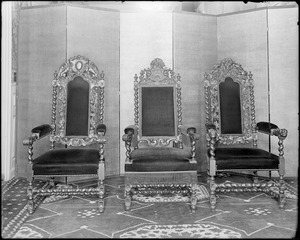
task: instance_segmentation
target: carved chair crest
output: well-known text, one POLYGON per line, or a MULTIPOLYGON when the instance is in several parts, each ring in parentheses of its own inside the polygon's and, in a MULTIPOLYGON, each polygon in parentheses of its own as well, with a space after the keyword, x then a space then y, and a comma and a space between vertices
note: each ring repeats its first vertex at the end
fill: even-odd
MULTIPOLYGON (((153 147, 157 147, 168 146, 171 142, 175 142, 180 141, 181 136, 179 134, 182 123, 181 93, 181 82, 179 74, 176 76, 173 70, 166 67, 164 63, 161 59, 157 58, 151 62, 150 67, 141 71, 139 77, 135 73, 134 90, 134 120, 137 127, 138 135, 138 143, 145 143, 153 147), (143 91, 146 92, 146 88, 153 88, 155 87, 159 92, 159 88, 163 88, 170 93, 170 98, 172 98, 173 104, 171 107, 172 108, 174 125, 174 133, 166 136, 162 135, 161 136, 155 135, 156 136, 145 135, 142 129, 143 120, 143 95, 143 91)), ((151 99, 147 99, 147 101, 151 101, 151 99)), ((160 90, 164 91, 163 89, 160 90)))
MULTIPOLYGON (((93 62, 91 62, 88 58, 78 55, 67 60, 54 74, 54 78, 52 82, 53 89, 52 100, 52 118, 51 125, 52 129, 50 140, 53 146, 54 142, 58 142, 70 146, 84 146, 101 141, 101 137, 96 134, 96 125, 103 123, 104 110, 104 91, 105 83, 103 70, 100 74, 98 69, 93 62), (66 132, 67 122, 72 122, 74 119, 67 119, 68 101, 69 87, 71 82, 79 81, 85 86, 88 92, 87 95, 87 114, 88 112, 87 120, 88 124, 86 133, 78 136, 67 136, 66 132)), ((79 93, 77 97, 81 97, 79 93)))
POLYGON ((220 64, 214 66, 210 73, 205 73, 204 78, 206 102, 206 123, 213 123, 217 128, 219 143, 226 144, 241 144, 253 142, 256 147, 257 137, 256 125, 255 118, 254 89, 252 74, 245 71, 239 63, 235 63, 232 59, 228 58, 221 61, 220 64), (233 134, 229 133, 222 133, 221 125, 220 94, 220 84, 228 79, 233 81, 233 82, 238 84, 239 88, 241 119, 241 126, 242 132, 233 134))

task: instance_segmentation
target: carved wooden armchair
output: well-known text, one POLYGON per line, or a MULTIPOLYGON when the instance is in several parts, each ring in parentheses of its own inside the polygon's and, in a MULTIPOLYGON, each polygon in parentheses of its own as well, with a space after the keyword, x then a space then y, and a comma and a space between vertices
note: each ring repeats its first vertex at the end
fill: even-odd
POLYGON ((122 138, 125 142, 126 151, 125 174, 125 209, 130 210, 132 198, 132 194, 136 193, 147 194, 163 192, 185 194, 190 197, 191 207, 193 213, 196 207, 197 199, 195 195, 195 191, 198 182, 197 177, 197 162, 195 158, 195 142, 199 137, 194 127, 182 126, 181 87, 181 82, 179 74, 176 77, 173 70, 167 68, 161 59, 157 58, 151 62, 151 68, 145 69, 140 72, 140 76, 135 75, 134 88, 134 111, 135 109, 134 120, 135 124, 127 127, 122 138))
POLYGON ((279 189, 279 206, 283 209, 285 202, 285 195, 284 197, 285 186, 283 177, 285 172, 285 160, 283 154, 283 141, 287 136, 287 130, 278 128, 275 124, 267 122, 262 122, 256 123, 255 118, 254 89, 252 74, 245 71, 240 64, 236 63, 231 59, 223 59, 218 65, 214 66, 210 73, 206 73, 204 77, 206 104, 207 153, 208 157, 208 180, 210 191, 210 206, 213 211, 216 206, 216 191, 226 192, 233 191, 239 192, 246 191, 263 191, 269 193, 274 183, 258 182, 258 178, 257 171, 279 171, 279 184, 277 184, 279 189), (252 183, 224 183, 216 184, 215 179, 216 173, 225 172, 228 171, 250 171, 254 174, 252 183), (257 147, 258 136, 257 131, 270 135, 278 137, 279 151, 277 155, 264 150, 257 147))
POLYGON ((28 209, 31 215, 35 211, 34 202, 35 195, 99 195, 98 207, 100 212, 104 212, 104 192, 105 164, 104 151, 106 127, 103 122, 104 112, 104 88, 105 84, 103 71, 100 74, 94 63, 87 58, 82 56, 76 56, 67 60, 54 74, 54 78, 52 82, 53 89, 52 102, 52 113, 51 124, 44 124, 34 128, 31 131, 31 136, 23 141, 23 144, 28 146, 30 170, 28 193, 28 209), (63 189, 55 188, 54 177, 65 177, 66 182, 68 177, 76 177, 98 177, 98 183, 96 188, 83 188, 63 189), (39 156, 33 158, 33 143, 50 134, 50 149, 39 156), (33 180, 38 177, 50 177, 50 189, 37 189, 32 186, 33 180))

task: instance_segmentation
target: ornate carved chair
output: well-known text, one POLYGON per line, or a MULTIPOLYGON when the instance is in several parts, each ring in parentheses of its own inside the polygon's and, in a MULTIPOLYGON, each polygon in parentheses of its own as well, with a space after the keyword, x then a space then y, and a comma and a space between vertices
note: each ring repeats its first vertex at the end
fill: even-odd
POLYGON ((54 74, 54 78, 52 82, 53 89, 52 102, 52 113, 51 124, 44 124, 34 128, 31 131, 31 136, 24 140, 23 144, 28 146, 30 170, 28 193, 28 209, 31 215, 35 211, 34 202, 35 196, 42 195, 99 195, 98 207, 100 212, 104 212, 104 194, 105 164, 104 151, 106 127, 103 122, 104 112, 104 88, 105 84, 103 72, 99 73, 98 68, 88 58, 81 56, 75 56, 66 61, 54 74), (83 188, 61 189, 55 187, 54 177, 65 177, 66 182, 68 177, 75 177, 98 177, 98 183, 96 188, 83 188), (33 158, 33 143, 50 134, 50 150, 33 158), (50 177, 50 189, 41 189, 33 188, 33 180, 38 177, 50 177))
POLYGON ((252 74, 245 71, 240 64, 236 63, 231 59, 223 59, 218 65, 214 66, 210 73, 205 73, 204 78, 206 102, 206 126, 207 132, 208 180, 210 191, 210 206, 213 211, 216 206, 216 191, 226 192, 233 191, 239 192, 246 191, 263 191, 267 193, 274 187, 274 183, 258 181, 257 171, 279 171, 279 182, 275 184, 279 191, 279 207, 283 209, 285 202, 285 198, 284 194, 285 188, 284 180, 285 166, 285 162, 283 148, 283 141, 287 136, 287 130, 278 128, 275 124, 267 122, 262 122, 256 123, 255 118, 254 89, 252 74), (217 184, 215 180, 216 173, 226 172, 227 171, 240 171, 253 172, 254 176, 253 183, 221 183, 217 184), (279 151, 277 155, 264 150, 257 147, 258 135, 258 131, 273 136, 278 136, 279 151))
POLYGON ((161 59, 157 58, 151 62, 151 68, 141 70, 139 78, 135 73, 134 90, 134 111, 135 109, 134 120, 135 124, 127 127, 122 138, 125 142, 126 151, 125 174, 125 210, 130 210, 132 198, 132 194, 137 193, 144 194, 169 193, 180 193, 187 196, 191 203, 191 209, 193 213, 196 207, 197 199, 195 195, 195 189, 198 183, 197 176, 197 162, 195 158, 195 142, 199 137, 194 127, 182 126, 181 87, 180 75, 175 76, 174 71, 165 67, 165 65, 161 59))

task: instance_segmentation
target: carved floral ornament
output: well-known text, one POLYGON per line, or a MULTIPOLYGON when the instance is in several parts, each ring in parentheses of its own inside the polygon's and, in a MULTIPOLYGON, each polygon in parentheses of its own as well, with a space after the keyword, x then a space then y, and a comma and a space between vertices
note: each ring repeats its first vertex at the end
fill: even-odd
POLYGON ((216 127, 218 132, 220 132, 220 123, 219 92, 219 86, 220 82, 224 81, 227 77, 231 78, 233 81, 239 83, 240 89, 242 120, 242 124, 243 134, 236 134, 232 135, 228 134, 219 134, 218 137, 220 143, 227 144, 248 143, 254 140, 255 141, 258 139, 255 128, 256 127, 255 118, 255 109, 254 102, 253 83, 252 74, 245 71, 240 64, 236 63, 231 59, 228 58, 221 61, 220 64, 214 66, 212 70, 208 75, 207 72, 204 76, 205 80, 204 79, 205 90, 206 88, 207 121, 211 121, 216 127))
POLYGON ((179 73, 176 78, 174 71, 171 69, 166 68, 165 64, 164 63, 161 59, 157 58, 151 62, 150 66, 151 67, 140 71, 139 82, 136 74, 135 77, 135 83, 134 81, 135 86, 140 85, 164 85, 162 84, 169 85, 175 85, 179 89, 181 82, 179 73))
POLYGON ((69 146, 84 146, 101 141, 100 137, 96 134, 95 130, 96 124, 103 123, 104 105, 104 91, 105 83, 103 70, 100 74, 94 63, 89 61, 89 59, 79 55, 71 58, 63 64, 61 66, 54 74, 54 78, 52 82, 53 90, 52 113, 52 126, 54 130, 52 135, 50 138, 52 142, 58 141, 69 146), (80 77, 89 83, 89 108, 90 106, 89 115, 89 136, 85 138, 77 137, 65 137, 67 108, 67 84, 76 77, 80 77))

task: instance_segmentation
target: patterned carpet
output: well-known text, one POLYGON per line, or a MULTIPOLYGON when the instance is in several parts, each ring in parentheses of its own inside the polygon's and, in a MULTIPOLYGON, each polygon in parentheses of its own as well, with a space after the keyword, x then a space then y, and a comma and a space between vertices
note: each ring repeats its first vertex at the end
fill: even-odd
MULTIPOLYGON (((136 196, 130 212, 124 211, 124 177, 111 177, 105 179, 106 187, 105 212, 100 214, 97 210, 96 197, 70 197, 64 196, 59 198, 54 196, 36 200, 41 202, 39 206, 33 215, 28 215, 26 208, 26 191, 27 183, 25 179, 14 179, 2 188, 2 238, 9 238, 292 238, 296 236, 298 215, 297 198, 297 183, 296 179, 288 181, 287 203, 284 210, 279 210, 277 201, 271 196, 260 192, 256 193, 244 193, 237 195, 233 193, 218 193, 217 208, 215 212, 210 212, 205 185, 205 181, 200 180, 197 209, 195 214, 190 213, 190 205, 178 196, 176 201, 168 199, 164 201, 158 201, 155 195, 153 199, 136 196)), ((72 182, 71 186, 95 186, 95 181, 91 180, 72 182)), ((35 181, 41 186, 45 186, 43 181, 35 181)), ((233 176, 220 179, 230 181, 233 176)))

